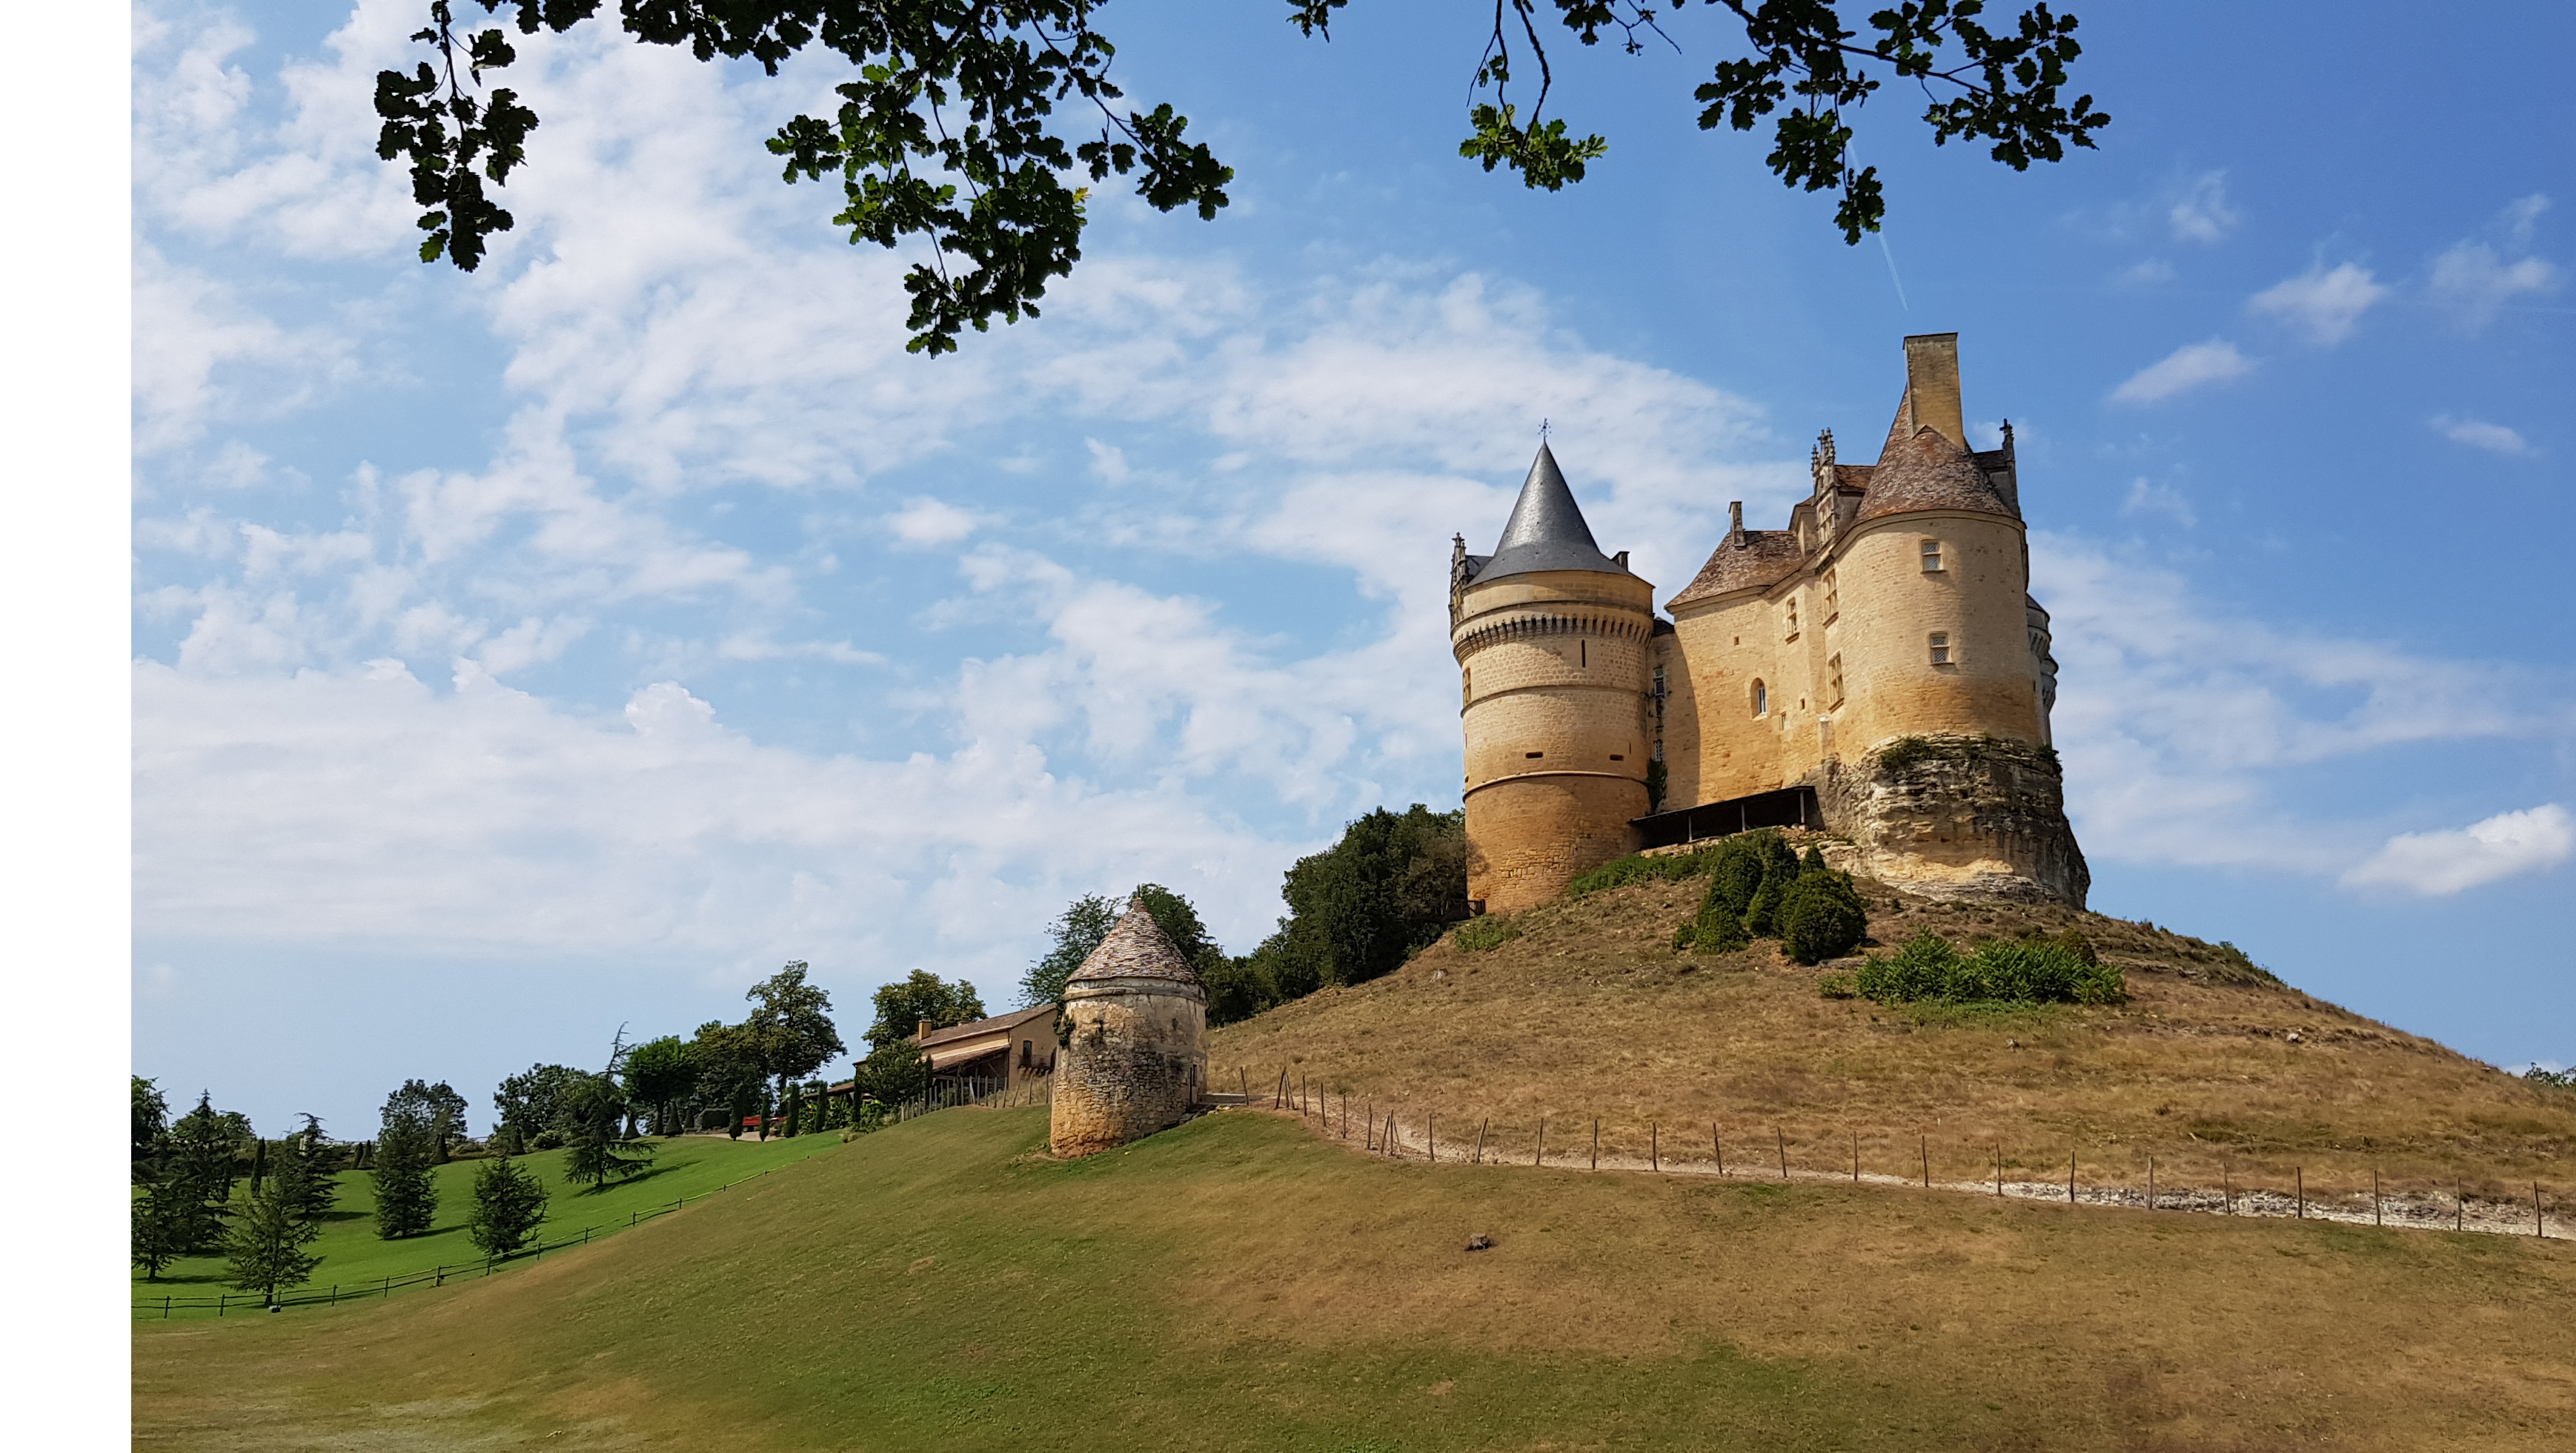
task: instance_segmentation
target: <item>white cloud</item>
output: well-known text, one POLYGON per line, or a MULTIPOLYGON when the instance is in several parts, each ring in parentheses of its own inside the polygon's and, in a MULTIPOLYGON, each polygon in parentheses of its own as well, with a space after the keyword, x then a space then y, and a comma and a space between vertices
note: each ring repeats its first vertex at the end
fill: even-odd
POLYGON ((2501 218, 2511 241, 2517 248, 2529 246, 2538 220, 2551 206, 2551 200, 2544 194, 2536 193, 2513 201, 2505 208, 2501 218))
POLYGON ((2576 821, 2558 804, 2545 804, 2528 810, 2501 813, 2459 829, 2394 835, 2373 856, 2343 874, 2342 885, 2353 888, 2393 888, 2426 896, 2445 896, 2513 876, 2549 869, 2567 860, 2576 849, 2576 821))
POLYGON ((2223 169, 2202 174, 2193 180, 2172 204, 2167 214, 2167 221, 2172 234, 2177 240, 2202 243, 2214 243, 2224 239, 2240 222, 2239 214, 2229 207, 2225 193, 2223 169))
POLYGON ((2196 526, 2197 518, 2188 498, 2179 490, 2170 486, 2152 484, 2142 476, 2132 482, 2121 511, 2125 518, 2151 513, 2167 515, 2185 528, 2196 526))
POLYGON ((2557 737, 2576 729, 2576 714, 2549 684, 2510 667, 2426 657, 2384 641, 2295 631, 2206 606, 2179 574, 2128 560, 2079 537, 2035 530, 2032 539, 2033 592, 2052 614, 2053 652, 2062 665, 2054 737, 2066 760, 2070 810, 2089 855, 2201 866, 2254 866, 2332 876, 2350 866, 2354 825, 2310 818, 2281 800, 2282 787, 2304 769, 2418 744, 2557 737))
POLYGON ((910 546, 927 547, 949 544, 965 539, 998 518, 988 513, 966 509, 930 497, 915 497, 901 510, 887 516, 885 522, 899 540, 910 546))
POLYGON ((2158 402, 2199 387, 2240 377, 2254 370, 2254 362, 2244 357, 2232 342, 2220 337, 2184 346, 2129 378, 2109 395, 2112 402, 2139 404, 2158 402))
POLYGON ((2174 281, 2178 274, 2169 263, 2159 258, 2149 258, 2133 265, 2114 275, 2113 281, 2119 286, 2141 288, 2160 286, 2174 281))
POLYGON ((2389 291, 2375 280, 2370 270, 2346 262, 2330 270, 2319 266, 2254 295, 2248 302, 2249 311, 2282 320, 2309 341, 2322 347, 2337 344, 2352 336, 2362 315, 2389 291))
POLYGON ((2457 326, 2474 333, 2490 325, 2506 306, 2518 298, 2554 293, 2562 283, 2561 272, 2554 264, 2536 257, 2524 257, 2506 263, 2489 244, 2463 240, 2437 256, 2431 268, 2430 291, 2435 301, 2449 312, 2457 326))
POLYGON ((2509 457, 2526 457, 2534 452, 2523 435, 2512 427, 2475 419, 2438 415, 2428 421, 2435 430, 2454 442, 2509 457))

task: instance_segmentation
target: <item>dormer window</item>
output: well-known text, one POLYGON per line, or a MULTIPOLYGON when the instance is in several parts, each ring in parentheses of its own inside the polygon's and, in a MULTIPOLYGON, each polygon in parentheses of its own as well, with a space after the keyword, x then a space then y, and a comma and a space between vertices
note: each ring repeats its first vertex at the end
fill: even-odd
POLYGON ((1928 638, 1930 663, 1937 666, 1953 664, 1950 634, 1946 632, 1932 632, 1928 638))
POLYGON ((1941 542, 1934 539, 1923 539, 1920 546, 1921 568, 1924 573, 1938 573, 1944 569, 1942 547, 1941 542))

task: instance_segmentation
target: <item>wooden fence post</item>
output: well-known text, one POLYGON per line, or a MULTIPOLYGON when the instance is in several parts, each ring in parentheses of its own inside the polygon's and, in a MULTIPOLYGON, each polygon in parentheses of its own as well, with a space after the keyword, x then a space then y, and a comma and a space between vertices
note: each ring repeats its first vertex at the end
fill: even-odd
POLYGON ((1712 1121, 1712 1146, 1718 1174, 1723 1178, 1726 1174, 1723 1161, 1722 1142, 1717 1124, 1712 1121))
POLYGON ((2004 1195, 2003 1182, 2003 1170, 2000 1153, 2000 1143, 1996 1142, 1994 1147, 1996 1167, 1996 1195, 2000 1198, 2004 1195))
POLYGON ((2070 1166, 2068 1184, 2068 1201, 2070 1205, 2076 1204, 2076 1152, 2071 1146, 2070 1151, 2070 1166))
POLYGON ((1599 1138, 1599 1119, 1594 1117, 1592 1124, 1591 1169, 1597 1170, 1598 1162, 1599 1138))
POLYGON ((1480 1121, 1480 1125, 1475 1149, 1471 1164, 1481 1164, 1481 1149, 1486 1137, 1486 1133, 1489 1121, 1480 1121))
POLYGON ((2227 1214, 2233 1214, 2232 1184, 2232 1164, 2228 1157, 2222 1157, 2223 1202, 2227 1214))
POLYGON ((1923 1177, 1924 1187, 1928 1190, 1930 1186, 1928 1159, 1928 1136, 1920 1137, 1919 1148, 1922 1157, 1923 1177))
POLYGON ((1778 1144, 1781 1172, 1784 1182, 1790 1179, 1789 1168, 1785 1152, 1785 1133, 1775 1126, 1775 1138, 1778 1144))
POLYGON ((1659 1143, 1659 1127, 1657 1123, 1650 1121, 1650 1168, 1655 1173, 1660 1174, 1659 1143))
POLYGON ((1534 1155, 1533 1166, 1537 1167, 1543 1165, 1544 1133, 1544 1115, 1539 1118, 1534 1155))
POLYGON ((2381 1193, 2381 1182, 2379 1169, 2374 1163, 2373 1172, 2374 1225, 2384 1226, 2384 1216, 2381 1193))
POLYGON ((2152 1212, 2155 1208, 2155 1163, 2153 1155, 2149 1157, 2146 1209, 2152 1212))
POLYGON ((2533 1187, 2535 1214, 2535 1236, 2545 1240, 2545 1223, 2539 1185, 2535 1180, 2533 1187))
POLYGON ((2462 1191, 2463 1181, 2455 1173, 2455 1231, 2464 1231, 2464 1197, 2462 1191))
POLYGON ((1426 1138, 1427 1158, 1429 1163, 1436 1164, 1436 1119, 1432 1112, 1426 1111, 1426 1138))
POLYGON ((2294 1167, 2294 1183, 2296 1198, 2296 1218, 2304 1220, 2304 1200, 2303 1167, 2294 1167))
POLYGON ((1860 1182, 1860 1163, 1859 1138, 1856 1131, 1853 1134, 1853 1170, 1852 1179, 1855 1186, 1860 1182))

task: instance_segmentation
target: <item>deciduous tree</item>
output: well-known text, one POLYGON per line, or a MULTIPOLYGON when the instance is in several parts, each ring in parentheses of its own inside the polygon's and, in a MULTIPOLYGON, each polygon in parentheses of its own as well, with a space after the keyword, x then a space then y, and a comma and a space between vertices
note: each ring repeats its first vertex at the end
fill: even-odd
POLYGON ((927 1021, 933 1029, 950 1027, 986 1017, 985 1009, 974 986, 962 978, 951 984, 926 970, 915 969, 903 979, 881 986, 873 995, 875 1018, 864 1038, 873 1052, 915 1034, 921 1021, 927 1021))
MULTIPOLYGON (((794 117, 767 141, 788 182, 838 180, 843 207, 833 218, 854 244, 927 240, 932 256, 908 271, 910 349, 952 352, 962 330, 1037 315, 1047 287, 1079 260, 1088 186, 1122 176, 1150 207, 1214 218, 1234 177, 1169 104, 1131 103, 1109 74, 1116 46, 1095 26, 1106 0, 631 0, 617 10, 621 27, 642 43, 686 47, 700 61, 751 59, 773 76, 785 60, 819 43, 850 68, 827 115, 794 117)), ((1635 0, 1497 0, 1474 67, 1464 157, 1551 192, 1582 179, 1608 143, 1546 114, 1556 77, 1539 18, 1544 8, 1583 46, 1682 48, 1666 25, 1712 16, 1732 51, 1693 92, 1700 129, 1773 127, 1768 165, 1790 188, 1838 193, 1834 222, 1849 244, 1880 225, 1886 205, 1876 168, 1852 165, 1856 114, 1890 80, 1920 88, 1933 141, 1987 142, 1992 158, 2018 171, 2086 146, 2108 121, 2086 94, 2065 102, 2078 20, 2037 3, 2009 24, 1989 28, 1981 0, 1905 0, 1847 26, 1861 0, 1678 0, 1659 10, 1635 0)), ((491 195, 524 163, 540 119, 509 86, 484 87, 518 58, 505 27, 477 28, 469 4, 510 16, 519 35, 567 31, 602 17, 597 0, 429 0, 416 68, 377 76, 378 155, 409 161, 424 263, 443 257, 471 272, 514 219, 491 195)), ((1348 0, 1288 0, 1287 19, 1306 37, 1324 36, 1348 0)))
POLYGON ((670 1134, 673 1105, 690 1094, 697 1084, 700 1071, 697 1051, 689 1041, 666 1035, 635 1046, 628 1054, 625 1067, 626 1090, 630 1103, 652 1107, 655 1134, 670 1134))

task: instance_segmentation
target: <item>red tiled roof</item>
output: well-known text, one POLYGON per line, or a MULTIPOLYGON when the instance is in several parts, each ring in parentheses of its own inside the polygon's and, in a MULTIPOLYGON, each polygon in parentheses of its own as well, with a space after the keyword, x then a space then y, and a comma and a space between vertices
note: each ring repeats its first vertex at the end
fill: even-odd
POLYGON ((1700 600, 1744 588, 1765 587, 1789 576, 1802 563, 1802 553, 1794 533, 1787 531, 1744 530, 1741 535, 1724 538, 1692 581, 1665 604, 1668 611, 1700 600))

